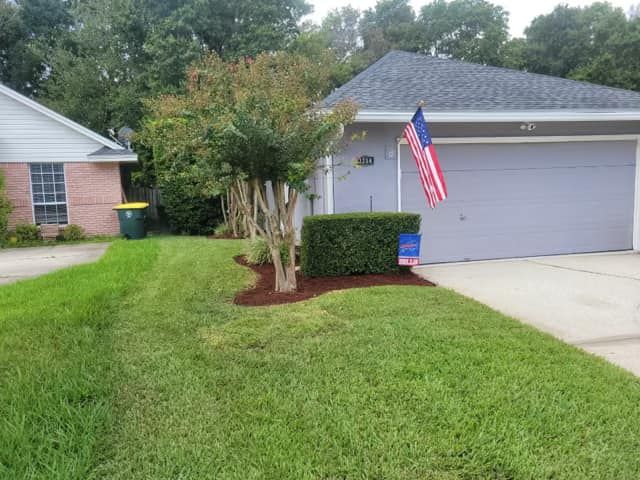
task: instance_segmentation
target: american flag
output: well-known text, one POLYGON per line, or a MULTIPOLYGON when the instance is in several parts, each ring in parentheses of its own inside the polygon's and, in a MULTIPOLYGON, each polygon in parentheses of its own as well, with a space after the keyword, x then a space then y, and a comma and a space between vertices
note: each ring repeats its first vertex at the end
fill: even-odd
POLYGON ((428 202, 431 208, 435 208, 438 203, 447 198, 447 190, 442 171, 438 159, 421 107, 419 107, 411 120, 407 125, 403 134, 408 143, 409 147, 416 162, 420 179, 428 202))

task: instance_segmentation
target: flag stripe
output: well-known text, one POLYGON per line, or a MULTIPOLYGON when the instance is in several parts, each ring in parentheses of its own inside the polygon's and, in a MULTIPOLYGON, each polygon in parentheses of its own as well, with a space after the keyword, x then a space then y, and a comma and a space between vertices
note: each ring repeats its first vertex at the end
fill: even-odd
POLYGON ((418 173, 424 190, 430 205, 434 204, 429 191, 427 187, 428 182, 424 173, 421 167, 421 163, 418 159, 422 156, 420 152, 419 142, 416 135, 412 125, 410 123, 405 130, 405 137, 407 140, 412 151, 413 156, 416 162, 418 173))
POLYGON ((431 194, 428 188, 428 181, 424 171, 421 167, 421 162, 417 159, 421 157, 421 156, 419 147, 416 146, 416 142, 417 138, 414 138, 414 134, 415 133, 411 132, 412 128, 408 126, 405 137, 407 138, 417 165, 418 172, 425 194, 430 205, 433 209, 434 201, 431 194))
POLYGON ((427 160, 427 164, 431 175, 434 181, 438 195, 439 200, 442 200, 446 198, 446 193, 442 185, 441 178, 441 172, 439 168, 435 164, 431 151, 431 144, 425 150, 427 160))
POLYGON ((443 173, 441 169, 437 152, 433 144, 430 144, 428 148, 434 163, 437 169, 438 176, 440 180, 441 185, 443 189, 444 197, 447 199, 448 193, 443 173))
POLYGON ((417 165, 423 187, 428 201, 431 208, 435 208, 438 200, 434 187, 434 181, 427 167, 427 158, 425 150, 422 149, 418 136, 412 123, 407 126, 408 136, 408 140, 412 148, 412 152, 417 165))
POLYGON ((405 137, 407 140, 412 151, 413 156, 416 162, 417 168, 423 188, 429 204, 431 208, 434 208, 436 203, 436 199, 432 191, 431 186, 432 182, 424 166, 426 162, 426 153, 421 148, 420 143, 413 124, 410 123, 405 130, 405 137))
POLYGON ((404 137, 406 138, 417 166, 419 177, 425 193, 426 198, 431 208, 433 208, 441 201, 447 198, 448 194, 442 171, 440 167, 438 156, 430 136, 421 108, 418 108, 411 121, 407 125, 404 131, 404 137))

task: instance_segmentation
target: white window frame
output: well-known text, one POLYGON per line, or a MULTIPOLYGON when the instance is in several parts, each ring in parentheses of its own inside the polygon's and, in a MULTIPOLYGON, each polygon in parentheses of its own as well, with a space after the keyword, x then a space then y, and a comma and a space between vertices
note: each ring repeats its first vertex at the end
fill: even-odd
MULTIPOLYGON (((66 207, 66 223, 42 223, 39 225, 67 225, 71 224, 69 211, 68 192, 66 169, 64 163, 56 162, 30 162, 28 170, 32 212, 33 223, 37 226, 36 217, 36 206, 63 205, 66 207), (64 179, 64 187, 65 201, 63 202, 56 201, 52 202, 35 202, 33 187, 32 170, 31 171, 32 165, 56 165, 62 165, 62 172, 64 179)), ((54 195, 58 194, 57 193, 54 186, 54 195)), ((55 171, 51 174, 55 175, 55 171)), ((45 194, 43 187, 43 195, 45 194)), ((54 181, 53 184, 58 183, 54 181)))

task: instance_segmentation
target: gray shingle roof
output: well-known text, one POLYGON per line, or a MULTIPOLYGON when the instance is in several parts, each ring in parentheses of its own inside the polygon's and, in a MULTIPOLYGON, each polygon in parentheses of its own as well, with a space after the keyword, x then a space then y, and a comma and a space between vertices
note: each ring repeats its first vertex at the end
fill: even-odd
POLYGON ((134 155, 134 152, 131 151, 124 148, 120 149, 113 149, 105 146, 88 155, 91 157, 110 156, 127 156, 134 155))
POLYGON ((400 51, 392 51, 325 98, 325 105, 330 106, 344 99, 351 99, 357 102, 361 110, 386 111, 412 111, 419 100, 424 100, 429 111, 465 111, 572 110, 597 111, 640 110, 640 93, 636 92, 548 76, 400 51))

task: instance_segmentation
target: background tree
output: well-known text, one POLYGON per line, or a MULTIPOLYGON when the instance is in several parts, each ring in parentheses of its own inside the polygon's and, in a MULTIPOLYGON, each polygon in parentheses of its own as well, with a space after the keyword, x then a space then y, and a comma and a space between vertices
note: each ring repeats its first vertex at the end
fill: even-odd
POLYGON ((304 56, 312 62, 323 66, 329 73, 329 80, 323 93, 327 93, 350 80, 353 76, 366 68, 371 62, 370 56, 364 51, 359 31, 359 24, 361 16, 359 11, 350 6, 346 6, 329 12, 320 25, 307 22, 301 26, 301 32, 289 46, 288 51, 304 56))
POLYGON ((0 81, 23 93, 30 95, 37 93, 39 84, 45 79, 47 71, 46 62, 47 54, 58 35, 68 29, 72 21, 69 11, 69 2, 62 0, 0 0, 0 81), (32 48, 37 44, 39 48, 32 48))
POLYGON ((142 141, 154 148, 154 160, 160 165, 173 162, 186 151, 190 157, 199 159, 193 166, 209 177, 212 190, 229 189, 234 202, 242 211, 247 222, 268 244, 275 266, 277 291, 286 292, 296 290, 295 265, 295 241, 294 214, 298 197, 307 191, 307 180, 317 167, 317 161, 337 149, 344 124, 353 121, 356 106, 344 102, 328 113, 320 110, 322 85, 328 81, 327 70, 302 57, 285 53, 259 54, 255 59, 226 63, 217 55, 210 56, 189 71, 186 94, 161 97, 149 103, 151 114, 145 122, 142 141), (289 255, 285 262, 280 253, 284 247, 289 255), (172 131, 183 132, 179 134, 166 135, 172 131))
POLYGON ((527 68, 526 50, 527 46, 525 38, 513 38, 505 42, 502 48, 501 60, 497 66, 499 66, 519 70, 526 70, 527 68))
POLYGON ((605 48, 585 65, 575 69, 569 74, 570 78, 616 87, 640 91, 640 18, 636 17, 629 22, 625 29, 616 32, 607 38, 605 48))
POLYGON ((360 11, 348 5, 339 9, 335 9, 329 12, 322 21, 320 31, 327 39, 327 46, 336 56, 339 60, 344 61, 351 58, 359 52, 360 48, 360 35, 358 30, 360 19, 360 11))
POLYGON ((20 18, 18 8, 12 1, 6 0, 0 0, 0 81, 6 84, 16 87, 17 82, 13 79, 19 56, 18 52, 21 48, 21 42, 26 36, 23 25, 20 18))
POLYGON ((364 49, 371 61, 375 61, 392 49, 404 49, 414 51, 416 47, 415 42, 415 13, 408 0, 378 0, 374 8, 364 11, 359 27, 364 49))
POLYGON ((508 38, 508 14, 504 9, 485 0, 436 0, 421 8, 417 26, 418 50, 427 53, 480 63, 496 65, 504 64, 503 51, 508 38))
POLYGON ((536 17, 525 31, 526 39, 526 59, 527 69, 534 72, 564 77, 571 76, 572 72, 585 67, 594 59, 608 52, 610 38, 616 34, 625 35, 627 30, 627 19, 622 9, 615 8, 608 3, 595 3, 587 7, 570 7, 566 5, 559 5, 550 14, 536 17))
POLYGON ((109 127, 135 126, 142 113, 142 98, 150 92, 144 83, 143 71, 148 58, 143 49, 143 41, 145 37, 144 25, 140 16, 136 14, 136 0, 114 0, 107 2, 100 0, 88 0, 77 4, 71 10, 75 23, 73 29, 58 36, 57 43, 49 56, 47 65, 50 71, 47 80, 43 84, 43 96, 49 106, 96 131, 105 133, 109 127))
POLYGON ((259 2, 248 0, 189 0, 179 1, 131 0, 85 0, 78 2, 63 0, 22 0, 15 3, 8 0, 0 1, 0 80, 29 95, 33 95, 67 116, 104 134, 108 128, 126 125, 135 128, 140 119, 142 100, 146 96, 179 91, 187 66, 208 51, 214 51, 227 58, 286 48, 298 34, 298 21, 311 9, 304 0, 266 0, 259 2))

